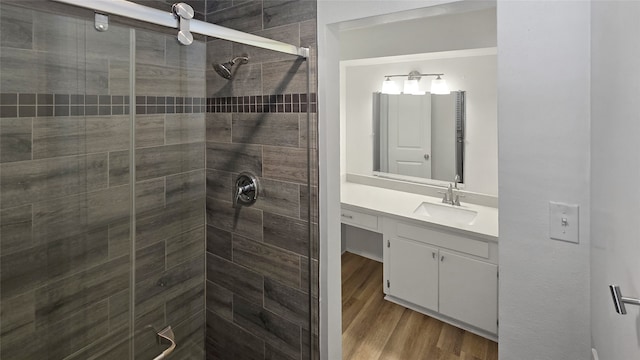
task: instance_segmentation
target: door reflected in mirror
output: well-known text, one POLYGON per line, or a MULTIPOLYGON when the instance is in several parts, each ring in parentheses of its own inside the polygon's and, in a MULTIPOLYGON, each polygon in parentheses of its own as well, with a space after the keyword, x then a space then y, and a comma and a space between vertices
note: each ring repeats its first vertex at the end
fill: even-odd
POLYGON ((453 91, 447 95, 435 95, 427 93, 423 95, 393 94, 373 93, 373 127, 374 131, 373 158, 373 167, 375 175, 408 180, 419 178, 453 182, 457 174, 460 183, 464 183, 465 97, 465 91, 453 91))

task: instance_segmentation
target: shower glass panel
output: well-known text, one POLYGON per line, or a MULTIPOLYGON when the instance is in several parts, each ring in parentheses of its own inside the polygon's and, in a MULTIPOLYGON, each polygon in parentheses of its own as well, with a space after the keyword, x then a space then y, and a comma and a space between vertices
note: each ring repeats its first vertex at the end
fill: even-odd
POLYGON ((0 47, 0 214, 0 356, 4 359, 85 359, 99 354, 105 357, 126 359, 129 355, 132 245, 129 232, 131 220, 131 188, 128 176, 128 156, 130 145, 129 29, 113 25, 108 33, 94 31, 93 22, 2 4, 0 10, 1 40, 0 47))
POLYGON ((135 128, 135 262, 135 359, 152 359, 168 347, 167 343, 157 344, 155 332, 171 324, 175 333, 178 346, 170 359, 204 359, 205 303, 205 106, 205 79, 206 47, 204 41, 196 40, 189 46, 179 45, 173 32, 169 35, 136 29, 135 44, 135 83, 136 105, 135 128))
MULTIPOLYGON (((174 35, 134 29, 112 22, 106 32, 95 31, 93 17, 80 18, 47 12, 50 2, 40 2, 38 10, 2 3, 0 15, 0 359, 153 359, 170 345, 158 342, 156 333, 171 324, 178 346, 171 359, 204 359, 204 307, 205 179, 204 170, 205 62, 206 53, 203 38, 187 48, 176 43, 174 35)), ((71 15, 81 13, 69 7, 71 15)))

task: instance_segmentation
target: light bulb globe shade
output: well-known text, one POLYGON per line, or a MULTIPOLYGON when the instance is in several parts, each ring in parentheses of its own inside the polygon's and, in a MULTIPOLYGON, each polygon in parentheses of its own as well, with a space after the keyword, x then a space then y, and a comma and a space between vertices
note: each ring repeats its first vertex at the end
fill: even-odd
POLYGON ((386 94, 399 94, 400 92, 396 83, 388 78, 387 79, 383 81, 381 92, 381 93, 386 94))
POLYGON ((406 94, 411 94, 415 95, 419 94, 419 87, 418 80, 414 79, 404 80, 404 86, 403 93, 406 94))
POLYGON ((450 94, 450 90, 444 79, 442 79, 438 76, 439 77, 431 81, 431 94, 436 94, 440 95, 445 94, 450 94))

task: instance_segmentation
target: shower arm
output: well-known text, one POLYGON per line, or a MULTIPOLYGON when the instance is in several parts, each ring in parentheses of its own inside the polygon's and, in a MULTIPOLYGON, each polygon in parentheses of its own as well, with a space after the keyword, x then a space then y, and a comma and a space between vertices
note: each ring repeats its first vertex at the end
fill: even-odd
POLYGON ((233 64, 235 64, 237 60, 241 60, 242 62, 240 63, 244 64, 248 63, 249 59, 247 56, 240 56, 233 58, 230 62, 233 64))

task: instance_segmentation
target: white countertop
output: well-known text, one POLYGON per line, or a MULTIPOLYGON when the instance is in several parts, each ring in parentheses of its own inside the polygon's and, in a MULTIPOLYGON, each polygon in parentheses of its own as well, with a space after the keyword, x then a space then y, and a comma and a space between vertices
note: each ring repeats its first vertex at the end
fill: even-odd
POLYGON ((341 187, 341 203, 344 209, 363 210, 379 215, 390 216, 406 220, 417 221, 431 226, 442 227, 475 235, 491 241, 498 241, 498 209, 464 202, 464 197, 461 201, 461 208, 474 210, 478 213, 471 225, 458 222, 454 219, 442 218, 434 218, 425 216, 415 215, 414 210, 423 202, 428 202, 440 204, 442 199, 438 198, 393 190, 348 182, 342 182, 341 187))

